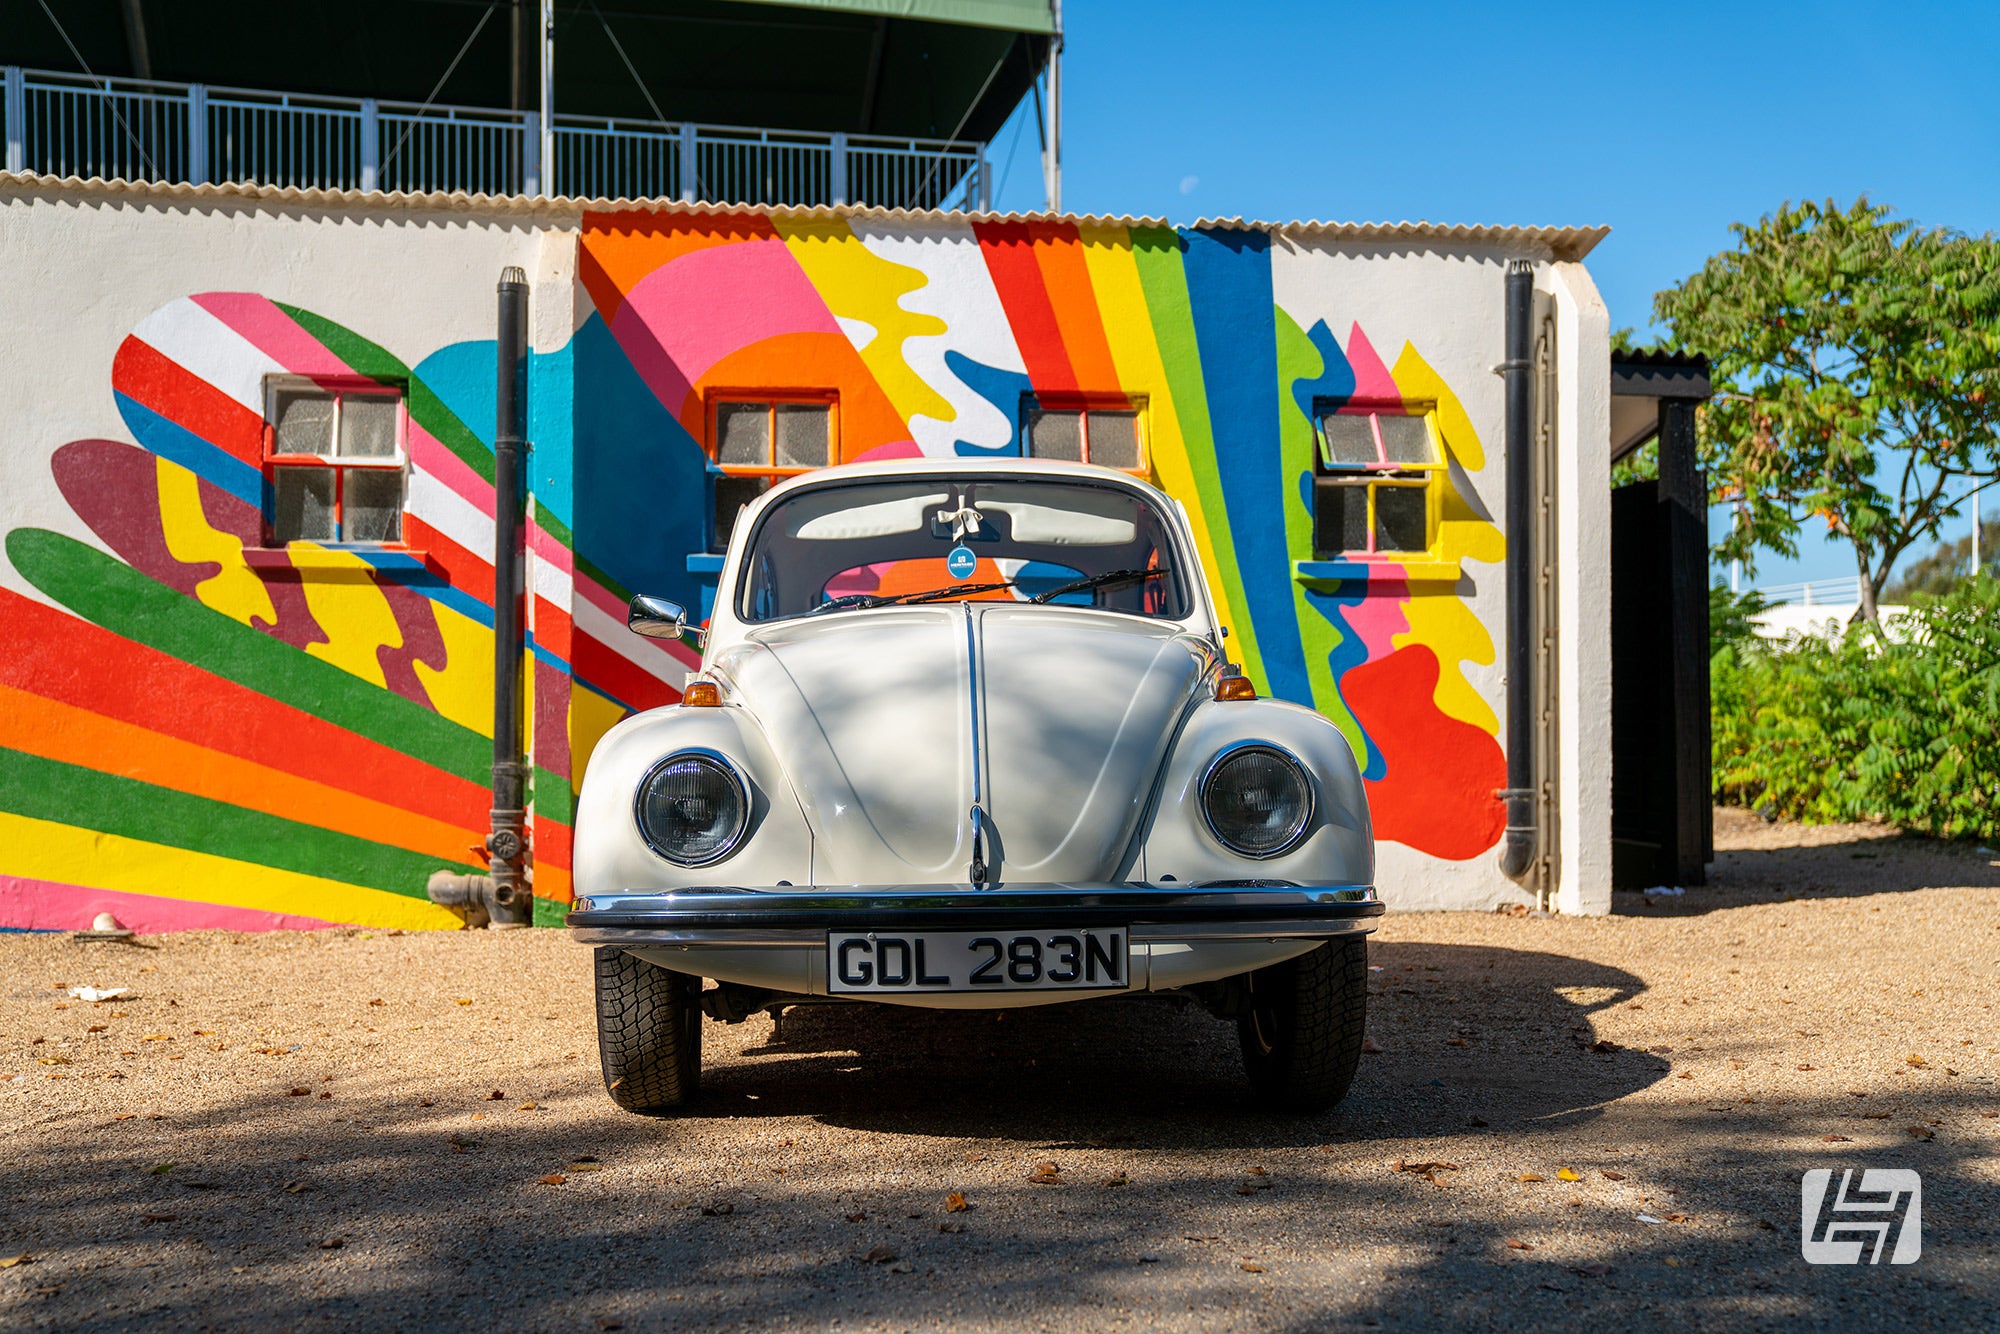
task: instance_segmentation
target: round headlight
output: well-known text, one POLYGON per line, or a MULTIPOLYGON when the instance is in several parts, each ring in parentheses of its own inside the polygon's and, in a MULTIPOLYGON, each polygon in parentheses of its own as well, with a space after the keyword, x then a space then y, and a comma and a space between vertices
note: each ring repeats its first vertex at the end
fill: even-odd
POLYGON ((639 787, 636 804, 637 825, 650 847, 661 856, 682 866, 703 866, 721 860, 736 850, 746 830, 749 813, 748 793, 736 771, 719 756, 701 752, 684 752, 668 756, 653 767, 639 787))
POLYGON ((1224 846, 1245 857, 1266 858, 1292 851, 1304 837, 1314 809, 1313 786, 1301 764, 1286 752, 1267 745, 1242 745, 1226 751, 1214 761, 1202 783, 1200 793, 1203 815, 1211 832, 1224 846))

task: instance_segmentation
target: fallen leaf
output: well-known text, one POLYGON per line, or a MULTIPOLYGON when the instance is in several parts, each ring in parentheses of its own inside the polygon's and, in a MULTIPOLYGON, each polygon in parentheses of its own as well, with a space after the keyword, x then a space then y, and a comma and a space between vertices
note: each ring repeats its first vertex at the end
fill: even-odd
POLYGON ((1814 1071, 1818 1068, 1811 1064, 1799 1064, 1796 1068, 1800 1071, 1814 1071))
POLYGON ((1681 1262, 1678 1257, 1670 1256, 1663 1257, 1663 1262, 1666 1266, 1676 1268, 1680 1267, 1681 1262))
POLYGON ((1371 1039, 1364 1037, 1361 1047, 1362 1052, 1366 1054, 1382 1054, 1383 1049, 1371 1039))
POLYGON ((1835 1133, 1831 1133, 1822 1136, 1822 1142, 1830 1143, 1845 1142, 1851 1142, 1851 1137, 1835 1133))
POLYGON ((1675 1223, 1691 1221, 1691 1216, 1681 1213, 1667 1213, 1666 1221, 1675 1223))
POLYGON ((1044 1162, 1036 1164, 1026 1179, 1033 1184, 1065 1184, 1058 1165, 1053 1162, 1044 1162))
POLYGON ((957 1213, 967 1211, 970 1207, 964 1192, 953 1191, 947 1194, 945 1198, 945 1207, 947 1212, 957 1213))
POLYGON ((528 1111, 539 1110, 538 1106, 533 1100, 529 1100, 517 1107, 517 1111, 528 1111))
POLYGON ((373 998, 366 1003, 372 1007, 386 1006, 386 1001, 380 998, 373 998))
POLYGON ((499 1101, 504 1100, 505 1094, 501 1091, 496 1089, 489 1093, 484 1100, 493 1101, 499 1101))
POLYGON ((173 1170, 176 1164, 170 1161, 158 1164, 149 1169, 149 1175, 162 1176, 168 1174, 173 1170))
POLYGON ((173 1221, 177 1220, 177 1214, 169 1212, 147 1212, 141 1214, 141 1223, 146 1224, 173 1221))
POLYGON ((605 1316, 596 1318, 595 1322, 596 1328, 602 1331, 615 1331, 624 1329, 622 1322, 612 1317, 605 1316))
POLYGON ((1532 1183, 1541 1182, 1546 1179, 1539 1174, 1531 1172, 1525 1172, 1517 1175, 1517 1181, 1524 1183, 1532 1183))
POLYGON ((1526 1251, 1534 1249, 1533 1244, 1517 1239, 1508 1239, 1505 1244, 1510 1249, 1522 1251, 1526 1251))
POLYGON ((1452 1038, 1446 1040, 1446 1045, 1460 1048, 1464 1048, 1469 1045, 1465 1039, 1461 1038, 1452 1038))
POLYGON ((538 1178, 539 1183, 550 1186, 560 1186, 566 1183, 567 1177, 561 1173, 551 1173, 538 1178))
POLYGON ((1885 1111, 1881 1111, 1862 1114, 1863 1119, 1878 1120, 1884 1120, 1890 1117, 1892 1113, 1885 1111))
POLYGON ((282 1188, 284 1192, 296 1195, 315 1189, 309 1184, 301 1181, 294 1181, 288 1183, 282 1188))
POLYGON ((1928 1126, 1911 1125, 1905 1128, 1908 1134, 1920 1140, 1927 1141, 1934 1139, 1934 1131, 1928 1126))
POLYGON ((1245 1261, 1238 1266, 1243 1272, 1255 1274, 1259 1274, 1267 1272, 1264 1266, 1253 1261, 1245 1261))
POLYGON ((320 1248, 324 1250, 333 1250, 342 1248, 344 1245, 344 1239, 340 1237, 332 1237, 320 1243, 320 1248))
POLYGON ((603 1165, 593 1158, 588 1159, 580 1159, 567 1165, 565 1170, 571 1173, 584 1173, 597 1172, 603 1170, 603 1165))
POLYGON ((700 1211, 703 1216, 728 1216, 734 1213, 733 1203, 726 1201, 719 1201, 702 1206, 700 1211))
POLYGON ((97 1033, 107 1031, 108 1025, 100 1024, 96 1024, 88 1027, 86 1033, 97 1033))
POLYGON ((845 1215, 846 1221, 853 1223, 859 1223, 865 1221, 867 1217, 865 1211, 856 1211, 845 1215))
POLYGON ((9 1257, 0 1258, 0 1269, 12 1268, 16 1266, 33 1262, 36 1257, 30 1253, 22 1253, 9 1257))
POLYGON ((1623 1174, 1613 1170, 1605 1169, 1601 1169, 1600 1174, 1603 1178, 1613 1181, 1622 1181, 1626 1179, 1623 1174))
POLYGON ((1918 1054, 1912 1053, 1904 1058, 1907 1065, 1914 1068, 1926 1068, 1928 1063, 1925 1058, 1918 1054))
POLYGON ((330 1100, 333 1096, 331 1092, 326 1091, 322 1091, 317 1095, 319 1099, 325 1099, 330 1100))
POLYGON ((1573 1182, 1581 1180, 1581 1175, 1569 1167, 1561 1167, 1556 1174, 1557 1179, 1566 1182, 1573 1182))
POLYGON ((1615 1053, 1623 1049, 1620 1044, 1608 1039, 1602 1039, 1590 1045, 1590 1051, 1601 1054, 1608 1054, 1615 1053))
POLYGON ((1100 1183, 1101 1187, 1108 1188, 1122 1187, 1129 1184, 1129 1176, 1124 1171, 1120 1171, 1104 1179, 1100 1183))
POLYGON ((897 1256, 894 1250, 886 1245, 876 1245, 868 1250, 862 1258, 865 1263, 878 1264, 887 1264, 896 1260, 897 1256))
POLYGON ((454 1002, 460 1006, 470 1006, 473 1002, 471 998, 459 998, 454 1002))

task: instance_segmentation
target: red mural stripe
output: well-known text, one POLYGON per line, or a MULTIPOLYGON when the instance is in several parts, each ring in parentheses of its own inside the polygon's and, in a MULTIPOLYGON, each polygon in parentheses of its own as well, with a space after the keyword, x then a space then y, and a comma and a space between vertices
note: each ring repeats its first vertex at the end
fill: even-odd
POLYGON ((136 336, 127 336, 115 354, 112 376, 115 389, 253 467, 261 467, 263 418, 227 394, 188 371, 136 336))
POLYGON ((146 646, 125 640, 87 621, 5 589, 0 589, 0 622, 10 649, 0 656, 0 683, 159 733, 452 824, 483 825, 489 790, 146 646))
POLYGON ((453 588, 490 607, 493 599, 493 568, 489 561, 463 547, 432 526, 413 515, 405 514, 405 541, 412 549, 424 553, 427 563, 442 573, 453 588))
POLYGON ((1062 329, 1049 296, 1035 252, 1035 241, 1052 230, 1049 224, 1005 222, 972 225, 1033 386, 1038 393, 1075 394, 1081 389, 1063 343, 1062 329))
POLYGON ((1339 689, 1355 718, 1383 755, 1384 777, 1366 784, 1376 840, 1399 842, 1442 859, 1467 860, 1498 844, 1505 827, 1505 810, 1494 792, 1506 784, 1505 758, 1496 739, 1477 726, 1445 715, 1434 702, 1441 664, 1431 647, 1414 643, 1345 673, 1339 689))
POLYGON ((1077 388, 1086 395, 1115 395, 1109 403, 1099 399, 1088 405, 1127 407, 1103 326, 1103 319, 1095 298, 1081 239, 1074 225, 1065 223, 1037 236, 1032 246, 1059 330, 1059 338, 1069 360, 1077 388))
POLYGON ((679 692, 589 636, 577 637, 572 669, 577 678, 632 709, 639 710, 675 703, 680 699, 679 692))

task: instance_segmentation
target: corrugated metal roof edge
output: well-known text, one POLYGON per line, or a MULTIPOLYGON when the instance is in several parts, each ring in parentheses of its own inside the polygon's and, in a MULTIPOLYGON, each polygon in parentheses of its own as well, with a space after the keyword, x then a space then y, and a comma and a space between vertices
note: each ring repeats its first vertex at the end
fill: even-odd
MULTIPOLYGON (((1178 225, 1165 218, 1032 212, 951 212, 856 205, 820 206, 686 203, 677 200, 554 198, 450 192, 396 192, 314 189, 235 183, 202 185, 61 177, 33 172, 0 172, 0 189, 12 193, 54 190, 72 193, 187 202, 232 201, 270 205, 330 208, 383 208, 421 212, 485 213, 498 216, 566 218, 586 213, 643 212, 680 215, 749 214, 807 220, 834 219, 1013 222, 1064 221, 1085 225, 1166 228, 1178 225)), ((1608 226, 1575 227, 1319 221, 1267 222, 1233 218, 1200 218, 1190 226, 1207 229, 1263 230, 1294 238, 1373 242, 1423 242, 1543 249, 1555 260, 1581 260, 1611 231, 1608 226)))

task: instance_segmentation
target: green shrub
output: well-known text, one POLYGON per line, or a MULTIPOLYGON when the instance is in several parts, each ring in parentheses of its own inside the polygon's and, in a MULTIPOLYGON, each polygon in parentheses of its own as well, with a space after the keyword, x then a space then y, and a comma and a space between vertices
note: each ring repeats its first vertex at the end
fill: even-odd
POLYGON ((1780 646, 1745 640, 1719 648, 1712 660, 1714 764, 1721 798, 1808 823, 1876 818, 1941 837, 2000 837, 2000 581, 1981 579, 1915 608, 1887 634, 1873 624, 1859 623, 1834 642, 1806 639, 1780 646))

